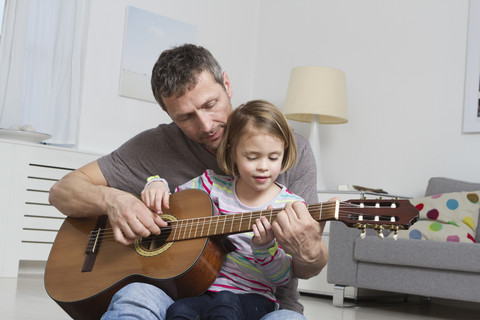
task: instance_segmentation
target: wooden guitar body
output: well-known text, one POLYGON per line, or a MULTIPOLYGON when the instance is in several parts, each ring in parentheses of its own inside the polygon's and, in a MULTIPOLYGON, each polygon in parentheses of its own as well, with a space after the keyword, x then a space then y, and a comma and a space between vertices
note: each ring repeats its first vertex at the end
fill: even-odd
MULTIPOLYGON (((223 253, 216 242, 208 238, 201 238, 149 246, 149 243, 124 246, 115 241, 111 232, 103 234, 91 271, 81 272, 86 258, 86 248, 97 221, 97 217, 81 219, 67 218, 60 229, 50 253, 45 272, 45 288, 49 295, 74 319, 99 319, 106 310, 114 294, 122 287, 133 282, 149 283, 162 289, 173 299, 197 295, 205 291, 214 280, 221 267, 223 260, 223 253)), ((179 197, 172 196, 170 203, 170 211, 174 212, 177 219, 194 218, 213 215, 212 205, 208 195, 202 192, 181 192, 179 197)), ((111 230, 108 221, 104 229, 111 230)))

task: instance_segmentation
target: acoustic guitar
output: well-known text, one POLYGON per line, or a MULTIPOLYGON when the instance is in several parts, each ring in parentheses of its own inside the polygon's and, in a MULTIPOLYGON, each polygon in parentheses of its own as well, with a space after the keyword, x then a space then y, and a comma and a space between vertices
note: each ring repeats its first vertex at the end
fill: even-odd
MULTIPOLYGON (((157 286, 174 299, 198 295, 206 291, 216 277, 222 265, 225 252, 216 237, 229 234, 251 231, 255 219, 264 216, 272 222, 281 209, 227 215, 213 216, 213 205, 208 195, 201 190, 185 190, 171 195, 169 208, 161 217, 168 222, 168 226, 161 229, 161 235, 139 239, 129 246, 121 245, 114 240, 112 229, 106 216, 90 218, 66 218, 59 231, 52 247, 45 270, 45 287, 48 294, 74 319, 98 319, 107 309, 113 295, 122 287, 133 282, 143 282, 157 286)), ((418 212, 407 200, 350 200, 345 202, 328 202, 310 205, 308 209, 314 219, 320 221, 338 220, 344 222, 347 226, 361 229, 374 228, 381 234, 382 229, 392 230, 396 233, 399 229, 406 229, 417 220, 418 212)))

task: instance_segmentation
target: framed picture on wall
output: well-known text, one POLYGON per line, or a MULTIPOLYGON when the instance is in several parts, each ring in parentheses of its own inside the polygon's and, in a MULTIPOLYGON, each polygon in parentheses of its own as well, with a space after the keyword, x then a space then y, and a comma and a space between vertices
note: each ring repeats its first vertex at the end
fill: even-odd
POLYGON ((480 133, 480 0, 470 0, 469 5, 467 52, 465 88, 464 107, 463 132, 468 133, 480 133))
POLYGON ((137 8, 130 6, 127 8, 120 77, 119 95, 122 96, 156 103, 152 93, 150 82, 152 69, 161 52, 174 46, 181 45, 185 43, 195 43, 195 38, 196 30, 195 26, 178 20, 163 16, 137 8))

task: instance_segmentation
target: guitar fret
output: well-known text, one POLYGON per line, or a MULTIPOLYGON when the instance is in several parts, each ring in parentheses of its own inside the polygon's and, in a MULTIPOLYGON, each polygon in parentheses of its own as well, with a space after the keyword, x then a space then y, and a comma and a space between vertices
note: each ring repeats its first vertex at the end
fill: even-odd
POLYGON ((192 226, 192 230, 193 234, 192 237, 195 238, 196 238, 197 234, 197 230, 199 222, 200 219, 198 218, 196 218, 193 225, 192 226), (195 227, 195 231, 193 230, 195 227))
POLYGON ((171 229, 173 232, 172 236, 172 240, 175 240, 176 228, 176 221, 173 221, 170 223, 171 229))
POLYGON ((190 230, 188 234, 188 238, 191 239, 191 235, 193 227, 193 226, 195 219, 191 219, 187 225, 190 227, 190 230))
POLYGON ((201 231, 201 232, 200 236, 204 236, 204 228, 206 221, 205 222, 206 218, 205 216, 203 219, 203 221, 201 231))
POLYGON ((191 219, 186 219, 186 220, 183 227, 183 234, 182 239, 187 239, 188 237, 188 227, 189 229, 191 219))
POLYGON ((241 230, 243 218, 243 213, 241 216, 240 214, 240 218, 238 232, 242 231, 241 230))
POLYGON ((233 232, 233 224, 234 226, 235 215, 230 216, 232 217, 231 222, 230 228, 230 232, 233 232))
MULTIPOLYGON (((220 217, 221 216, 217 216, 213 217, 210 223, 213 229, 214 225, 218 225, 218 220, 220 217)), ((209 227, 209 229, 208 236, 214 235, 216 231, 216 226, 211 232, 209 227)))
POLYGON ((215 233, 213 234, 219 234, 217 233, 218 231, 217 232, 218 226, 218 220, 222 217, 224 216, 218 216, 217 220, 216 218, 217 221, 216 222, 215 233))
POLYGON ((176 225, 174 234, 173 239, 174 240, 178 240, 179 238, 178 234, 180 226, 180 225, 182 221, 180 220, 181 221, 176 221, 176 225))
POLYGON ((224 215, 223 218, 224 216, 223 223, 224 221, 222 229, 222 234, 226 233, 225 232, 225 228, 228 217, 228 215, 224 215))
POLYGON ((185 239, 185 237, 188 225, 185 225, 188 223, 188 219, 184 221, 186 222, 184 224, 183 222, 182 229, 183 227, 183 232, 182 239, 185 239))
POLYGON ((205 235, 209 236, 210 234, 210 229, 212 222, 213 218, 212 216, 212 220, 211 218, 208 224, 208 227, 207 234, 205 235))
POLYGON ((198 227, 200 223, 200 218, 197 218, 197 223, 196 225, 194 237, 198 237, 198 233, 197 235, 198 231, 198 227))
POLYGON ((179 240, 180 238, 181 226, 183 222, 182 219, 181 221, 177 221, 176 232, 174 240, 179 240))

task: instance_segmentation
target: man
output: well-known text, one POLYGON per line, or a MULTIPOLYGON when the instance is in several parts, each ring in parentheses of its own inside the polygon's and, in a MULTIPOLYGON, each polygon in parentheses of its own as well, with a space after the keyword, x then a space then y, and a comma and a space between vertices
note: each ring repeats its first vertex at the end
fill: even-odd
MULTIPOLYGON (((230 101, 232 94, 231 85, 228 77, 208 50, 188 44, 162 52, 152 71, 152 87, 155 98, 173 121, 141 133, 110 154, 90 163, 67 175, 54 185, 50 191, 50 202, 66 215, 77 217, 108 215, 116 241, 128 245, 138 238, 160 233, 160 228, 167 225, 159 216, 148 209, 134 194, 139 195, 150 175, 157 174, 167 180, 172 191, 179 185, 209 169, 221 174, 215 156, 216 150, 223 136, 224 127, 232 108, 230 101)), ((308 278, 319 273, 328 260, 327 248, 322 239, 323 226, 313 220, 304 204, 298 202, 286 206, 272 225, 277 240, 287 253, 293 255, 294 277, 287 286, 279 288, 276 294, 282 309, 266 315, 263 319, 303 319, 303 308, 298 301, 297 278, 308 278)), ((135 283, 121 289, 114 297, 104 318, 120 318, 126 315, 131 317, 136 316, 142 319, 164 319, 165 311, 173 301, 161 290, 146 284, 135 283)), ((299 161, 293 168, 279 177, 277 181, 305 199, 309 203, 317 203, 314 158, 310 147, 304 138, 296 134, 299 161)))

